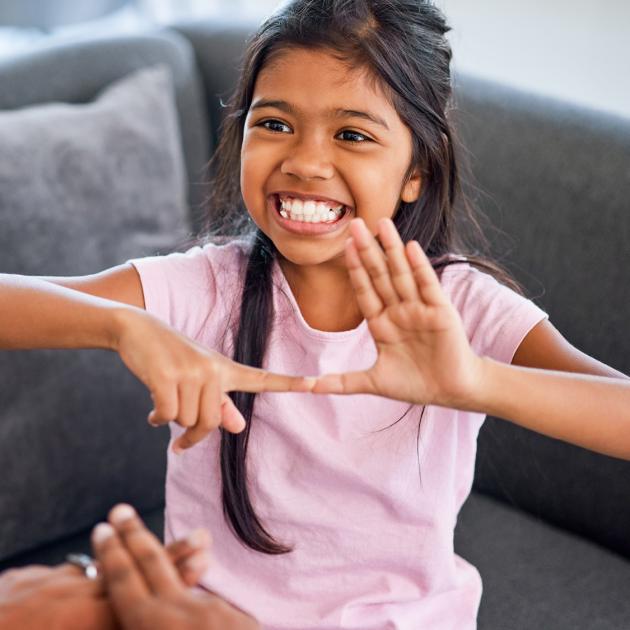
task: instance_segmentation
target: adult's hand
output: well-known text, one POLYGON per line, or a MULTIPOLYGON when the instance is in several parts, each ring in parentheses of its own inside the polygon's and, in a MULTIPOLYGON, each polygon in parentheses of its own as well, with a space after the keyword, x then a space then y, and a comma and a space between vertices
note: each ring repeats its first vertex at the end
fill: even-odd
POLYGON ((192 532, 185 538, 172 542, 165 548, 169 559, 175 567, 184 583, 188 586, 192 586, 196 585, 198 581, 207 569, 210 563, 210 557, 209 553, 212 542, 211 536, 206 529, 197 529, 192 532))
POLYGON ((181 578, 164 548, 157 539, 145 526, 129 505, 118 505, 109 514, 109 523, 101 523, 93 530, 92 541, 95 556, 99 562, 109 599, 121 626, 126 630, 254 630, 260 628, 256 620, 235 608, 216 595, 191 590, 181 578))
MULTIPOLYGON (((40 630, 44 628, 51 630, 71 628, 75 630, 107 630, 119 627, 105 593, 102 578, 93 581, 86 578, 78 567, 68 564, 64 564, 54 567, 35 565, 6 571, 0 574, 0 630, 40 630)), ((166 549, 167 558, 175 568, 184 584, 194 586, 209 565, 209 551, 212 539, 206 530, 200 529, 192 532, 188 537, 171 543, 166 549)))
POLYGON ((119 627, 100 582, 86 579, 81 570, 74 566, 66 564, 55 567, 35 566, 7 570, 0 575, 0 630, 65 630, 71 628, 75 630, 113 630, 119 627))

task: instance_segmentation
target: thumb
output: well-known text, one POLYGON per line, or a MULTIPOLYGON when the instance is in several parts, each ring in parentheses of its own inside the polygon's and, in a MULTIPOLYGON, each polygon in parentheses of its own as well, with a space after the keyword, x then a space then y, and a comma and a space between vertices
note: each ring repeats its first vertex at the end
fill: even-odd
POLYGON ((312 393, 331 394, 345 394, 343 395, 362 393, 377 393, 370 375, 369 371, 356 371, 352 372, 325 374, 316 378, 315 384, 311 390, 312 393))
POLYGON ((234 433, 239 433, 247 427, 245 420, 240 412, 231 399, 227 394, 223 394, 223 399, 221 405, 222 422, 221 423, 223 427, 234 433))

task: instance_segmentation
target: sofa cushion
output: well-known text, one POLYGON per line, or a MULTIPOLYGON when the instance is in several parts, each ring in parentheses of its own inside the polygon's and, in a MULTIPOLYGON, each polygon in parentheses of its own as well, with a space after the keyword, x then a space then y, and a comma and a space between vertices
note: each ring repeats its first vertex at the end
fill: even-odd
POLYGON ((188 178, 188 198, 191 222, 200 214, 206 186, 202 185, 203 173, 212 149, 201 79, 198 72, 192 47, 185 38, 167 29, 161 28, 141 33, 100 36, 86 39, 77 38, 70 41, 56 40, 54 36, 48 38, 49 43, 27 53, 0 60, 0 110, 13 109, 52 102, 85 103, 92 101, 102 89, 135 70, 159 63, 167 64, 172 72, 182 142, 188 178))
POLYGON ((630 561, 588 540, 558 528, 493 498, 472 491, 460 512, 455 530, 455 552, 479 569, 482 580, 483 590, 478 617, 478 630, 530 630, 534 628, 561 630, 616 630, 630 627, 630 600, 627 593, 630 580, 630 561))
MULTIPOLYGON (((0 562, 0 572, 6 569, 20 567, 35 564, 52 566, 65 562, 68 553, 84 553, 92 556, 91 538, 92 526, 82 531, 54 542, 30 550, 0 562)), ((143 520, 149 530, 150 530, 162 541, 164 533, 164 508, 156 508, 140 514, 143 520)))
POLYGON ((0 269, 5 273, 67 275, 97 272, 112 262, 122 262, 139 251, 171 247, 174 238, 186 234, 185 174, 169 71, 164 65, 138 71, 106 88, 97 100, 83 105, 54 103, 0 112, 0 216, 2 223, 0 234, 0 269), (123 234, 134 238, 119 238, 123 234))
MULTIPOLYGON (((170 71, 163 65, 137 71, 106 88, 95 101, 80 105, 50 103, 0 113, 0 272, 28 275, 63 276, 92 274, 132 257, 173 251, 187 234, 186 182, 170 71)), ((148 390, 124 365, 116 354, 99 350, 62 350, 0 351, 0 458, 5 472, 0 479, 0 559, 90 526, 118 501, 128 501, 141 510, 157 507, 163 502, 166 429, 151 429, 145 419, 152 406, 148 390)))

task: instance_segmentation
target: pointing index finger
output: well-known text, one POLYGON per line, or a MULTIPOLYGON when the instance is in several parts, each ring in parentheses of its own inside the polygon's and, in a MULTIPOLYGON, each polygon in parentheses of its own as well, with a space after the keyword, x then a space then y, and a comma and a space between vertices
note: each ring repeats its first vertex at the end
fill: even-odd
POLYGON ((225 385, 225 391, 241 391, 255 393, 267 391, 274 392, 310 392, 315 384, 315 379, 307 377, 286 375, 275 373, 259 368, 248 366, 231 361, 231 365, 228 370, 225 385))

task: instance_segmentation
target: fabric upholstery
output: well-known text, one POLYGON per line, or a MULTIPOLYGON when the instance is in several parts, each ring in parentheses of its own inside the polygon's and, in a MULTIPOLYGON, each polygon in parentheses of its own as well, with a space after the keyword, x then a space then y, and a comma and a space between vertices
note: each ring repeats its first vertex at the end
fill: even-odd
MULTIPOLYGON (((91 274, 118 264, 133 255, 171 251, 187 232, 186 177, 180 143, 170 68, 161 65, 137 71, 111 85, 91 103, 38 105, 0 113, 0 272, 28 275, 66 276, 91 274)), ((0 482, 0 558, 82 528, 103 516, 103 506, 122 500, 132 501, 139 509, 159 507, 163 499, 165 432, 148 428, 145 418, 152 406, 148 392, 113 353, 87 349, 0 352, 0 458, 7 471, 0 482), (16 478, 21 480, 16 493, 16 478)))
MULTIPOLYGON (((11 558, 0 563, 0 571, 10 568, 20 567, 33 564, 56 565, 66 561, 66 555, 70 553, 84 553, 89 555, 93 553, 90 540, 92 525, 78 532, 25 552, 11 558)), ((147 527, 161 540, 164 532, 164 511, 162 507, 143 512, 142 518, 147 527)))
POLYGON ((109 36, 72 42, 52 43, 47 47, 41 47, 30 53, 0 61, 0 111, 51 102, 84 103, 93 100, 97 93, 116 80, 137 69, 158 63, 165 63, 172 69, 179 126, 188 177, 188 199, 192 213, 198 210, 203 198, 202 176, 212 149, 202 84, 191 45, 174 31, 159 30, 131 35, 109 36))
POLYGON ((455 551, 478 567, 483 583, 483 592, 478 615, 478 630, 617 630, 630 627, 630 604, 628 600, 628 586, 630 582, 630 563, 623 557, 591 541, 556 527, 539 518, 485 495, 473 492, 460 512, 455 531, 455 551))
MULTIPOLYGON (((630 266, 630 120, 467 76, 456 78, 457 107, 452 115, 470 152, 476 186, 486 193, 478 196, 479 205, 499 231, 491 232, 494 252, 524 285, 529 296, 549 314, 551 323, 577 348, 626 374, 630 374, 630 284, 627 277, 630 266)), ((544 436, 503 420, 488 418, 479 436, 474 488, 601 544, 630 558, 630 503, 627 499, 630 482, 630 463, 544 436)))

